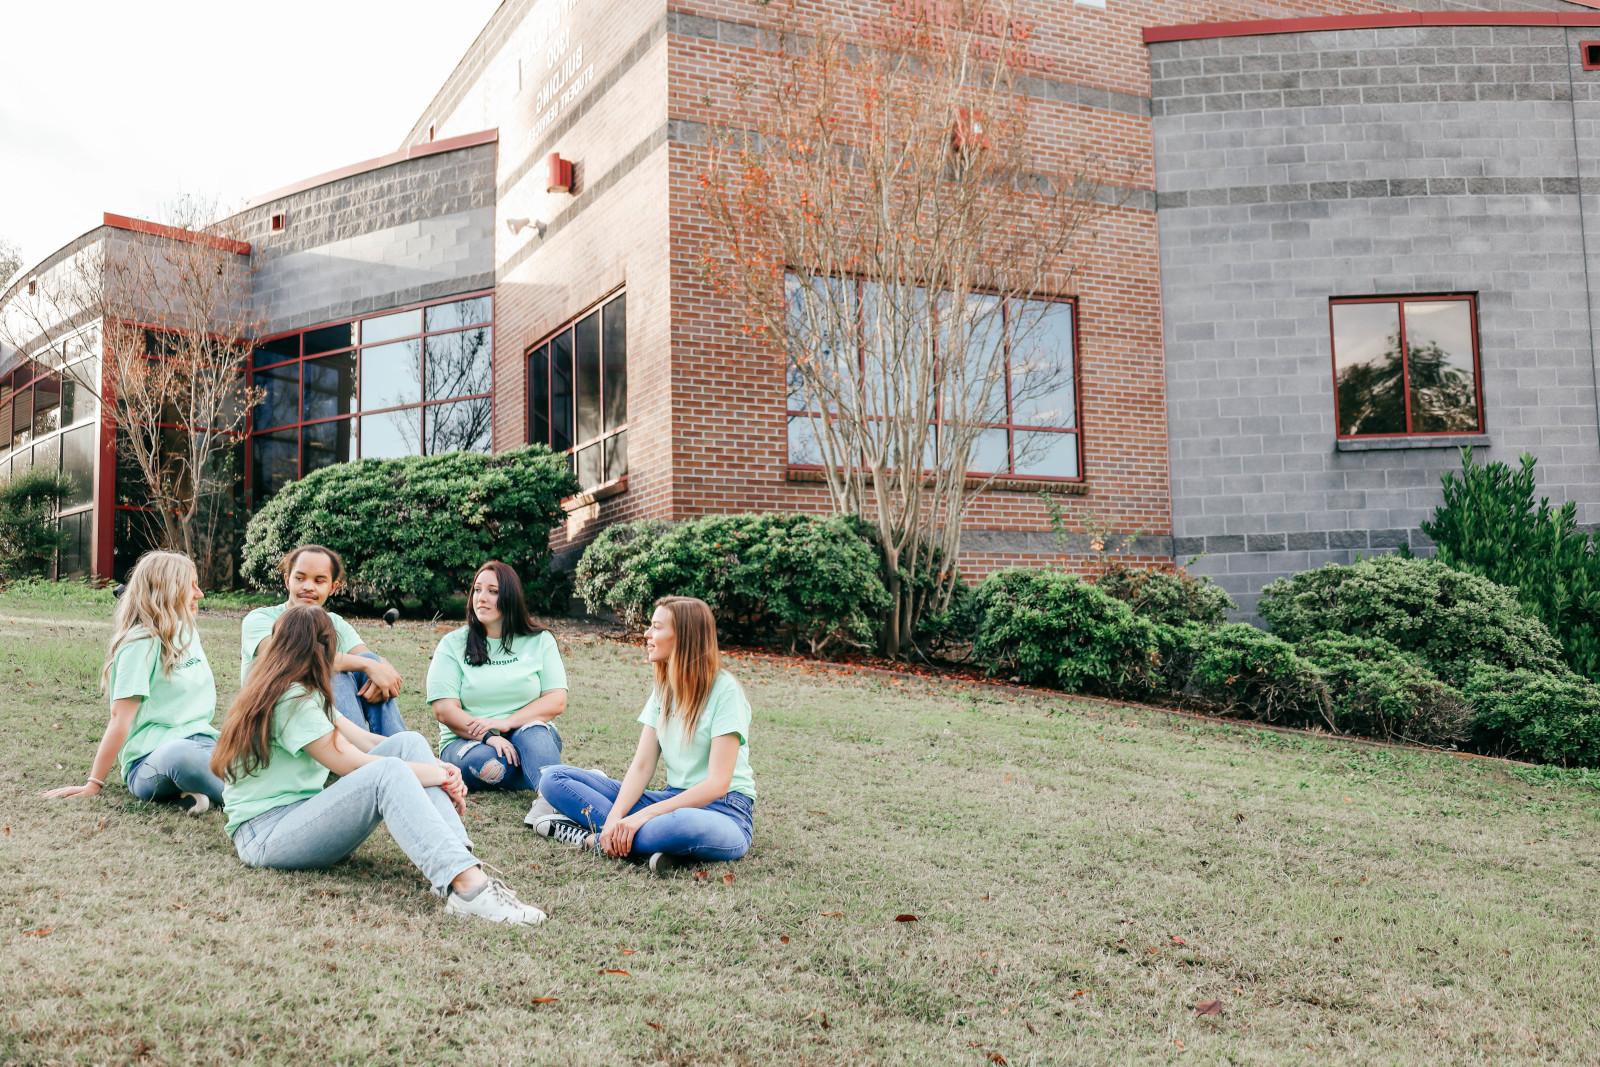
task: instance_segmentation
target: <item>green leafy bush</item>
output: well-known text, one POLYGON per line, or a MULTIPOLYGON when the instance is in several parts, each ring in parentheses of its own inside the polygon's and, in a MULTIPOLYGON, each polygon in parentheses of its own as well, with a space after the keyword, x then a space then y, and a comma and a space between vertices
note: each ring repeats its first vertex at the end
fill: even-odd
POLYGON ((1249 625, 1235 623, 1214 628, 1193 624, 1178 628, 1166 628, 1160 640, 1170 665, 1164 673, 1167 683, 1184 700, 1227 715, 1295 726, 1334 726, 1327 690, 1317 669, 1286 642, 1249 625))
POLYGON ((1112 695, 1142 695, 1150 691, 1155 681, 1157 636, 1153 625, 1135 616, 1128 606, 1075 576, 1057 570, 1013 569, 993 574, 978 587, 976 598, 978 620, 973 657, 989 674, 1010 676, 1026 683, 1051 686, 1073 692, 1091 692, 1112 695))
POLYGON ((1515 589, 1521 603, 1547 626, 1561 645, 1567 664, 1590 679, 1600 678, 1600 554, 1592 535, 1578 529, 1574 502, 1552 508, 1548 497, 1535 501, 1535 458, 1524 454, 1516 471, 1503 462, 1475 465, 1469 448, 1463 449, 1461 474, 1446 472, 1443 477, 1443 502, 1420 529, 1436 543, 1440 561, 1515 589))
POLYGON ((846 519, 794 514, 711 516, 674 526, 651 522, 620 524, 604 531, 586 551, 577 568, 577 592, 591 612, 610 610, 629 628, 647 622, 655 599, 668 594, 702 598, 713 608, 724 636, 738 642, 806 647, 813 655, 841 645, 869 645, 890 600, 879 576, 878 554, 846 519))
POLYGON ((368 459, 326 467, 286 486, 252 517, 247 530, 242 572, 259 589, 277 589, 279 558, 297 543, 322 543, 342 553, 349 570, 348 596, 377 605, 415 598, 428 610, 436 610, 446 598, 464 592, 476 568, 486 559, 499 558, 518 570, 535 610, 548 610, 565 586, 550 570, 549 532, 565 515, 559 502, 579 489, 563 458, 538 445, 494 455, 461 452, 397 459, 368 459))
POLYGON ((1340 732, 1384 739, 1434 745, 1453 745, 1466 740, 1471 734, 1473 713, 1460 691, 1441 682, 1419 659, 1381 639, 1329 634, 1307 639, 1296 650, 1316 667, 1328 689, 1335 725, 1340 732))
POLYGON ((1228 594, 1208 578, 1197 578, 1184 573, 1132 567, 1119 561, 1110 565, 1094 582, 1099 589, 1129 605, 1136 615, 1158 625, 1179 626, 1192 622, 1210 626, 1221 625, 1236 606, 1228 594))
POLYGON ((1483 665, 1471 671, 1464 693, 1475 711, 1474 740, 1480 751, 1567 766, 1600 766, 1600 687, 1567 670, 1559 673, 1483 665))
POLYGON ((9 582, 21 578, 49 575, 56 555, 67 544, 67 537, 54 518, 57 500, 72 493, 71 483, 60 474, 31 470, 0 481, 0 581, 9 582))
POLYGON ((1277 580, 1267 586, 1257 607, 1276 635, 1294 643, 1329 632, 1380 638, 1402 650, 1417 654, 1433 673, 1448 684, 1460 686, 1475 663, 1553 671, 1563 670, 1560 647, 1543 624, 1525 612, 1511 589, 1433 560, 1386 556, 1346 565, 1333 564, 1277 580))

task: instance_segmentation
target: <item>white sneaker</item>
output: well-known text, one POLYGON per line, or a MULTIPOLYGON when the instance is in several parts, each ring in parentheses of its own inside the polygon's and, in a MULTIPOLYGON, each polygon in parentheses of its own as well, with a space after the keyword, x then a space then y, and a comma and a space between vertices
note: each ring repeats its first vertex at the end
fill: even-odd
POLYGON ((536 833, 563 844, 579 848, 592 847, 592 835, 589 830, 572 820, 559 814, 541 815, 531 824, 536 833))
POLYGON ((180 795, 180 805, 186 801, 190 802, 185 809, 190 816, 200 816, 210 810, 211 804, 208 796, 202 793, 187 792, 180 795))
POLYGON ((525 826, 534 827, 540 817, 556 814, 556 809, 541 796, 537 797, 524 819, 525 826))
POLYGON ((543 923, 548 916, 541 909, 520 902, 510 888, 498 879, 490 877, 486 886, 469 901, 452 891, 447 897, 445 907, 446 913, 477 918, 498 923, 533 926, 543 923))

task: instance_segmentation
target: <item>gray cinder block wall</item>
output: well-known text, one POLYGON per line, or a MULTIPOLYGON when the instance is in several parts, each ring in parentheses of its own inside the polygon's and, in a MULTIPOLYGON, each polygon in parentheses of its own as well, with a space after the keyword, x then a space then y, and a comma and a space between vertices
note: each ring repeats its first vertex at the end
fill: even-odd
POLYGON ((1600 522, 1600 445, 1597 441, 1592 275, 1600 274, 1600 213, 1595 182, 1600 166, 1600 71, 1582 70, 1578 43, 1600 29, 1525 27, 1408 27, 1185 41, 1152 45, 1153 103, 1176 557, 1220 581, 1252 619, 1261 588, 1277 576, 1409 545, 1423 554, 1431 548, 1417 527, 1440 500, 1440 473, 1459 468, 1459 444, 1472 443, 1481 458, 1513 462, 1524 450, 1538 456, 1541 493, 1578 502, 1580 522, 1600 522), (1332 296, 1477 293, 1485 433, 1449 439, 1337 442, 1334 419, 1329 300, 1332 296))
POLYGON ((402 161, 257 203, 236 217, 242 238, 251 242, 257 310, 268 334, 494 286, 495 143, 487 143, 402 161), (269 229, 272 214, 286 213, 287 227, 276 234, 269 229))

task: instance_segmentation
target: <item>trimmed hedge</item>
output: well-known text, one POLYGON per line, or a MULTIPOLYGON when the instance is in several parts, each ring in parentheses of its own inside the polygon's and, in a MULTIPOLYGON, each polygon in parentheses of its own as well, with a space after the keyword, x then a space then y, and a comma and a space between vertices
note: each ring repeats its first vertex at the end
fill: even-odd
POLYGON ((283 488, 251 518, 246 535, 242 573, 256 588, 279 588, 278 563, 284 553, 299 543, 322 543, 342 553, 349 571, 346 596, 375 605, 417 599, 425 610, 437 610, 448 597, 464 593, 478 565, 498 557, 518 571, 534 609, 548 612, 561 601, 565 582, 550 572, 550 531, 565 517, 560 501, 579 490, 565 458, 537 445, 492 455, 463 452, 396 459, 366 459, 322 468, 283 488))
POLYGON ((1191 622, 1209 626, 1221 625, 1236 605, 1228 594, 1208 578, 1191 576, 1185 573, 1131 567, 1122 563, 1112 563, 1095 581, 1096 586, 1113 597, 1128 604, 1135 614, 1157 625, 1180 626, 1191 622))
POLYGON ((57 500, 70 494, 74 488, 63 475, 30 469, 0 482, 0 581, 9 582, 20 578, 44 576, 49 573, 57 552, 66 546, 68 538, 54 519, 57 500))
POLYGON ((1294 726, 1319 726, 1336 728, 1327 690, 1315 666, 1298 655, 1293 645, 1244 623, 1211 628, 1193 624, 1176 630, 1176 635, 1163 640, 1171 655, 1182 656, 1181 681, 1169 673, 1169 682, 1183 698, 1223 714, 1294 726))
POLYGON ((1148 694, 1156 683, 1156 632, 1151 623, 1137 617, 1128 606, 1074 575, 1054 570, 1011 569, 994 574, 978 587, 976 599, 978 621, 973 655, 988 674, 1010 676, 1025 683, 1047 685, 1073 692, 1090 692, 1116 696, 1148 694))
POLYGON ((1460 691, 1440 681, 1418 658, 1381 639, 1329 634, 1306 640, 1296 650, 1319 670, 1330 696, 1335 726, 1342 732, 1383 739, 1450 747, 1471 737, 1473 713, 1460 691))
POLYGON ((1557 673, 1482 665, 1471 672, 1464 692, 1475 710, 1474 739, 1478 749, 1500 755, 1568 766, 1600 766, 1600 687, 1567 670, 1557 673))
POLYGON ((1291 643, 1328 633, 1381 638, 1402 651, 1417 654, 1431 671, 1448 684, 1463 686, 1473 666, 1478 663, 1551 672, 1564 671, 1560 647, 1545 626, 1522 609, 1513 590, 1433 560, 1386 556, 1346 565, 1333 564, 1272 582, 1264 590, 1258 608, 1276 635, 1291 643))
POLYGON ((817 654, 834 647, 870 645, 890 600, 880 577, 878 554, 849 520, 797 514, 756 514, 708 517, 673 526, 650 522, 612 525, 600 534, 578 563, 576 591, 591 612, 611 611, 630 629, 647 622, 654 601, 665 594, 695 596, 710 604, 726 637, 744 643, 785 644, 817 654))

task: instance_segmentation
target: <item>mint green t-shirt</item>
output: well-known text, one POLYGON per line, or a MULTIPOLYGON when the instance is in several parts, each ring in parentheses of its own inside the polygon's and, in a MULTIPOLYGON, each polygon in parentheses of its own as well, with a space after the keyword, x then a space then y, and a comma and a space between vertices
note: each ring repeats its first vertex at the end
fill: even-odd
POLYGON ((323 790, 330 771, 304 750, 306 746, 334 731, 335 727, 324 700, 293 684, 273 707, 269 763, 236 781, 224 783, 223 800, 228 817, 225 830, 231 836, 246 822, 272 809, 313 797, 323 790))
POLYGON ((160 642, 141 627, 135 627, 113 657, 108 688, 110 702, 132 697, 143 697, 127 738, 118 753, 118 767, 125 777, 129 766, 167 741, 196 735, 219 736, 212 724, 216 709, 217 697, 214 677, 196 631, 192 628, 179 632, 178 642, 183 648, 170 674, 163 672, 160 642))
MULTIPOLYGON (((500 719, 512 715, 547 691, 568 688, 566 672, 555 639, 549 631, 513 638, 511 652, 505 652, 499 638, 488 639, 488 661, 481 665, 469 665, 465 658, 468 631, 464 625, 440 639, 430 664, 426 684, 426 701, 455 698, 470 715, 485 719, 500 719)), ((441 724, 440 749, 458 736, 441 724)))
POLYGON ((653 692, 637 721, 656 730, 662 757, 666 765, 667 782, 670 787, 686 789, 703 782, 708 774, 712 738, 726 734, 736 734, 740 741, 730 789, 755 799, 756 792, 748 758, 748 732, 752 718, 751 708, 739 684, 727 671, 719 671, 692 737, 685 737, 679 717, 672 717, 664 730, 658 723, 660 716, 659 694, 653 692))
MULTIPOLYGON (((242 684, 262 642, 269 637, 276 620, 292 605, 288 602, 278 605, 255 609, 243 619, 241 634, 241 664, 240 679, 242 684)), ((364 643, 355 630, 339 614, 329 611, 328 614, 336 630, 337 650, 340 654, 347 654, 364 643)))

